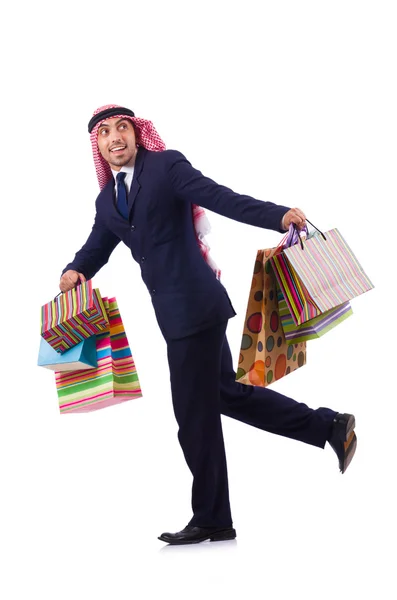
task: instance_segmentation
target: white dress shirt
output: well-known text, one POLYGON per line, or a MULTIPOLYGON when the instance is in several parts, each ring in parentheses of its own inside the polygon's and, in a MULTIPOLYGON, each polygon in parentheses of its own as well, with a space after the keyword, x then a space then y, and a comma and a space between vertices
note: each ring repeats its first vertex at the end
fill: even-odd
POLYGON ((121 172, 125 172, 126 176, 124 180, 127 189, 127 193, 129 193, 131 187, 134 171, 134 166, 124 166, 122 167, 121 167, 120 171, 116 171, 112 169, 111 169, 115 182, 115 189, 116 199, 117 197, 117 182, 116 178, 118 173, 121 172))

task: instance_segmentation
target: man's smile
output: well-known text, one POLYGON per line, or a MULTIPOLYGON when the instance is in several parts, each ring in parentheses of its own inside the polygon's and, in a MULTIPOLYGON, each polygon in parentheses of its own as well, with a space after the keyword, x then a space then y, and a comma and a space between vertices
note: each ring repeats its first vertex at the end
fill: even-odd
POLYGON ((126 149, 126 145, 119 145, 109 150, 113 153, 117 153, 121 152, 126 149))

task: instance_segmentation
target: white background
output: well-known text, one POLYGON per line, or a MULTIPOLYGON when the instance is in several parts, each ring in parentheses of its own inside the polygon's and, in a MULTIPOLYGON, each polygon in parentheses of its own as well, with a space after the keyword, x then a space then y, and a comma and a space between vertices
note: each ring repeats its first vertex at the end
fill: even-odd
MULTIPOLYGON (((395 1, 355 1, 159 2, 22 3, 9 5, 2 17, 1 165, 2 357, 0 436, 1 465, 0 594, 4 600, 39 598, 61 600, 242 597, 278 599, 395 598, 396 529, 395 448, 396 399, 395 235, 397 107, 395 1), (322 405, 356 414, 359 449, 346 475, 339 474, 335 453, 269 434, 223 417, 236 541, 174 548, 156 540, 160 532, 181 530, 190 518, 190 475, 180 450, 172 408, 165 348, 145 286, 127 248, 120 245, 94 281, 104 295, 117 296, 143 390, 144 398, 87 415, 59 415, 53 373, 36 366, 39 338, 39 309, 57 293, 60 272, 85 240, 91 228, 98 189, 86 125, 96 107, 113 102, 130 107, 137 115, 152 120, 168 148, 178 149, 205 174, 236 191, 289 206, 299 206, 320 229, 340 228, 376 288, 352 302, 354 315, 322 339, 308 344, 308 365, 274 384, 273 388, 315 408, 322 405)), ((248 226, 208 212, 213 230, 208 240, 237 314, 229 323, 228 336, 236 365, 256 249, 277 245, 280 234, 248 226)))

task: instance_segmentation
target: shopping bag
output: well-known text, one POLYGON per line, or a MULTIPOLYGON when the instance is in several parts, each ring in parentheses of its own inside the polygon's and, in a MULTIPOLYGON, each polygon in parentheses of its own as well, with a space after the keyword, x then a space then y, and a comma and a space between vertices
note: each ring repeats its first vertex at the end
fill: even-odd
POLYGON ((277 284, 278 311, 281 324, 287 343, 292 344, 319 338, 342 322, 347 318, 353 314, 351 307, 349 302, 344 303, 335 308, 328 311, 300 325, 296 325, 292 317, 287 303, 281 290, 277 284))
POLYGON ((270 258, 281 249, 273 248, 258 251, 254 267, 253 278, 248 300, 240 350, 239 363, 236 375, 236 381, 245 384, 265 387, 302 366, 306 363, 306 343, 302 342, 288 345, 285 338, 278 313, 276 279, 270 264, 270 258))
POLYGON ((60 410, 61 413, 89 412, 141 397, 142 394, 136 368, 117 304, 116 298, 104 299, 108 312, 109 327, 107 331, 101 333, 96 336, 97 368, 71 372, 55 372, 55 378, 60 410))
POLYGON ((59 295, 53 300, 41 307, 41 335, 57 352, 62 353, 71 348, 90 336, 95 335, 108 328, 108 320, 105 308, 99 290, 92 287, 92 279, 80 284, 75 288, 65 293, 59 295))
POLYGON ((368 291, 374 287, 365 272, 340 232, 336 228, 324 233, 320 232, 316 233, 300 244, 293 245, 274 255, 271 260, 278 282, 282 291, 295 324, 301 324, 314 318, 368 291))
POLYGON ((41 336, 40 341, 39 354, 38 361, 38 365, 54 371, 63 371, 80 370, 97 367, 96 344, 96 340, 95 336, 91 336, 65 352, 61 354, 52 348, 48 342, 41 336))

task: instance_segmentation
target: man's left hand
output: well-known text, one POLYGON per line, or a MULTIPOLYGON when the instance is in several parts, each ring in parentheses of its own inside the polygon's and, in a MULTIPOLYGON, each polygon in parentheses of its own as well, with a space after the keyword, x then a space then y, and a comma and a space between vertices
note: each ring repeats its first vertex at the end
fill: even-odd
POLYGON ((282 221, 282 228, 286 231, 288 230, 291 223, 294 223, 297 227, 300 231, 306 224, 306 219, 305 215, 301 209, 297 208, 291 208, 288 212, 284 214, 282 221))

